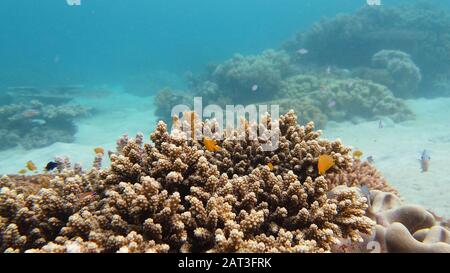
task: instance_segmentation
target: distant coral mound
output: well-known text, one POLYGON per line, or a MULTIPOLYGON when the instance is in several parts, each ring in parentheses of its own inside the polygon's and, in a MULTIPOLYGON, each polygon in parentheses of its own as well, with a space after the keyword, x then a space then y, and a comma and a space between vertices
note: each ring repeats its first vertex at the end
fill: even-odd
POLYGON ((331 18, 323 19, 305 32, 301 32, 293 39, 287 42, 284 47, 293 56, 297 56, 296 51, 300 48, 309 48, 309 54, 301 60, 323 65, 333 65, 350 69, 357 67, 370 67, 372 55, 382 50, 389 49, 402 51, 410 55, 422 72, 425 87, 429 86, 442 75, 447 75, 450 71, 450 37, 447 32, 450 27, 450 13, 432 5, 415 5, 385 6, 375 7, 365 7, 353 14, 341 14, 331 18))
POLYGON ((90 111, 89 108, 79 105, 75 105, 65 104, 56 106, 51 104, 45 104, 37 100, 33 100, 28 103, 16 103, 0 106, 0 150, 14 147, 20 145, 26 149, 37 148, 47 146, 57 142, 73 142, 76 131, 76 127, 74 123, 74 119, 88 115, 90 111))

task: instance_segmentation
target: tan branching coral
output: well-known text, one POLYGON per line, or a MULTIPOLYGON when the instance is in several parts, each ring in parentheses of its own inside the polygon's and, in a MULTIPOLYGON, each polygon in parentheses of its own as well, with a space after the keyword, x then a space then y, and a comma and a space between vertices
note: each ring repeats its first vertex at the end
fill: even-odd
MULTIPOLYGON (((330 154, 337 163, 328 172, 352 171, 352 160, 349 149, 338 140, 331 142, 320 138, 320 131, 315 131, 312 123, 299 127, 294 113, 290 112, 279 118, 279 147, 273 152, 264 151, 261 146, 268 141, 261 137, 254 140, 249 139, 249 129, 256 125, 264 133, 272 125, 250 124, 246 129, 243 140, 238 138, 238 132, 234 131, 222 140, 216 140, 221 150, 214 153, 205 148, 202 141, 189 139, 190 132, 186 134, 176 129, 170 134, 165 124, 160 122, 151 136, 152 144, 143 143, 143 136, 139 135, 134 139, 123 137, 118 143, 118 152, 110 154, 111 164, 110 169, 100 169, 97 164, 88 172, 71 169, 67 161, 47 186, 34 193, 22 193, 11 181, 3 183, 0 193, 0 247, 2 251, 13 252, 257 252, 329 252, 339 238, 348 238, 353 241, 363 241, 362 233, 368 234, 375 223, 365 215, 368 205, 357 189, 344 186, 331 190, 326 178, 317 174, 317 162, 320 154, 330 154), (269 169, 268 162, 275 166, 269 169)), ((196 120, 195 127, 214 133, 213 122, 196 120)))

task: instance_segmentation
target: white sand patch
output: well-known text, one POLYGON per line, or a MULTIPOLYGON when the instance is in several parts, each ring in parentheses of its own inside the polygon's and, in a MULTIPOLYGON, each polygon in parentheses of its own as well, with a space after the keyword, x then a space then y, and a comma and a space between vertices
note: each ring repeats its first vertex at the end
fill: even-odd
POLYGON ((346 145, 361 149, 366 157, 372 155, 377 167, 393 186, 397 188, 406 201, 410 203, 420 204, 438 214, 450 217, 450 103, 450 98, 429 100, 421 99, 408 101, 408 104, 417 116, 415 120, 396 124, 387 124, 382 130, 378 126, 378 121, 361 123, 356 125, 348 123, 331 123, 325 128, 323 136, 330 139, 340 138, 346 145), (426 149, 431 157, 429 172, 421 172, 419 161, 421 152, 426 149))

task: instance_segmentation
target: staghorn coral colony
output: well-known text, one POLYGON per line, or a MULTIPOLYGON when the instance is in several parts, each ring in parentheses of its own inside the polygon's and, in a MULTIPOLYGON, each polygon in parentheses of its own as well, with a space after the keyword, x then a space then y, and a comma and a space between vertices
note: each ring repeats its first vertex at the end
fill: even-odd
MULTIPOLYGON (((4 176, 0 181, 0 250, 6 252, 331 252, 345 252, 359 248, 369 238, 376 238, 384 251, 412 251, 421 250, 448 251, 449 239, 436 231, 449 232, 444 225, 438 225, 434 215, 414 206, 417 216, 426 214, 426 224, 411 228, 405 221, 405 214, 411 211, 403 208, 395 193, 373 167, 352 158, 349 151, 339 140, 329 141, 320 138, 320 131, 315 131, 313 123, 299 126, 295 112, 291 111, 279 118, 279 128, 272 128, 280 134, 279 147, 272 152, 264 151, 261 146, 268 141, 263 137, 253 140, 249 138, 250 126, 264 132, 271 128, 270 116, 268 124, 250 124, 245 130, 245 139, 237 139, 239 131, 230 131, 217 143, 222 149, 213 153, 202 144, 177 128, 170 133, 162 120, 151 135, 151 143, 144 143, 144 136, 140 133, 134 140, 125 136, 117 141, 117 151, 110 154, 111 166, 107 169, 101 169, 101 154, 97 155, 92 170, 84 171, 78 166, 72 168, 68 160, 58 159, 60 163, 58 172, 50 175, 29 177, 31 187, 23 183, 24 176, 4 176), (318 175, 317 162, 321 154, 330 155, 336 163, 324 176, 318 175), (409 240, 408 249, 395 247, 396 232, 409 240), (366 182, 374 194, 366 197, 358 186, 366 182), (388 190, 392 193, 384 193, 375 189, 388 190), (378 193, 390 196, 380 198, 378 193)), ((201 130, 215 134, 215 120, 195 120, 192 130, 201 130)))

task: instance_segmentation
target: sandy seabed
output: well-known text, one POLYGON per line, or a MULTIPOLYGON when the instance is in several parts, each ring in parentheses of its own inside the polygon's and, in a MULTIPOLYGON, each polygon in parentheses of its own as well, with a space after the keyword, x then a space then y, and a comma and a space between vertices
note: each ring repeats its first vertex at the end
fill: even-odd
MULTIPOLYGON (((404 199, 407 203, 419 204, 441 216, 450 218, 450 98, 441 98, 437 99, 419 99, 406 101, 416 115, 416 119, 396 124, 387 120, 383 120, 384 127, 379 129, 379 121, 363 122, 356 124, 348 122, 340 123, 330 122, 324 130, 323 137, 330 139, 340 138, 345 145, 361 149, 364 153, 363 157, 372 156, 376 166, 392 185, 397 188, 404 199), (428 172, 421 172, 419 158, 423 150, 427 150, 431 156, 430 168, 428 172)), ((122 135, 126 133, 132 137, 139 132, 144 133, 147 139, 156 122, 152 97, 143 98, 130 95, 118 91, 105 98, 100 99, 80 100, 79 103, 94 107, 97 111, 94 115, 77 121, 78 129, 74 143, 57 143, 41 149, 25 150, 19 147, 0 152, 0 174, 13 174, 22 169, 27 161, 31 160, 41 169, 56 156, 68 156, 72 162, 79 162, 86 168, 90 168, 94 157, 93 148, 102 147, 106 150, 115 150, 115 141, 122 135)))

